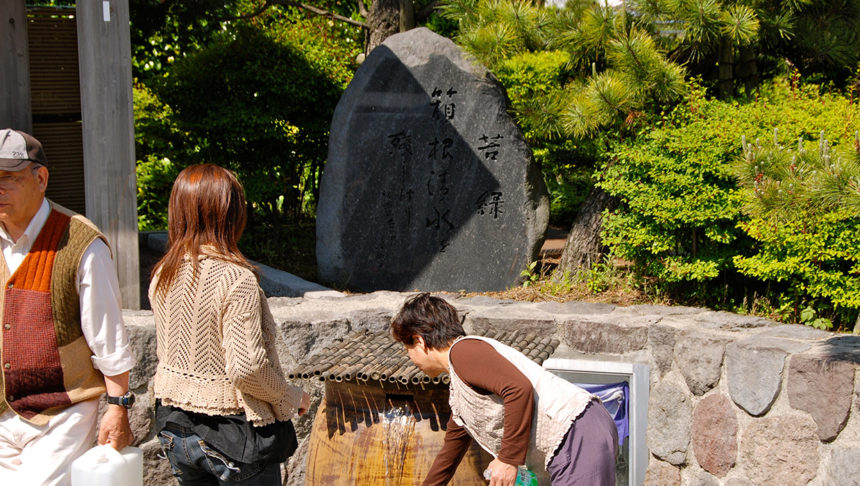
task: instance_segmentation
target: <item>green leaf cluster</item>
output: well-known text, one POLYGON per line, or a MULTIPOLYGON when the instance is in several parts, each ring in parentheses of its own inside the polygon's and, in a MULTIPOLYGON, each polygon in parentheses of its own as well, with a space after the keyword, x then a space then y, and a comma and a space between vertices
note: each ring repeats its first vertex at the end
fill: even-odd
POLYGON ((138 158, 136 166, 137 185, 138 219, 139 229, 144 231, 161 230, 167 228, 167 208, 170 190, 180 168, 168 158, 174 153, 174 141, 182 140, 182 135, 171 122, 172 110, 158 99, 152 91, 142 84, 138 84, 133 87, 133 103, 135 123, 135 145, 138 158))
POLYGON ((645 111, 652 111, 679 99, 685 89, 683 68, 665 58, 650 34, 635 24, 627 14, 599 2, 582 0, 568 2, 564 9, 540 6, 527 0, 446 0, 439 9, 444 17, 458 22, 459 30, 454 40, 495 72, 504 64, 508 70, 511 63, 528 66, 520 56, 541 51, 559 51, 567 56, 559 82, 553 85, 552 93, 538 93, 537 97, 527 99, 526 107, 541 106, 527 111, 531 124, 544 134, 580 137, 594 134, 598 128, 618 129, 628 127, 645 111))
POLYGON ((564 83, 567 76, 566 66, 569 58, 561 49, 520 53, 500 62, 495 69, 495 74, 506 89, 514 112, 527 140, 532 148, 535 159, 541 166, 550 197, 550 223, 566 227, 575 218, 577 210, 593 186, 591 175, 596 160, 600 157, 602 141, 600 137, 586 140, 578 140, 563 136, 564 128, 561 123, 559 103, 563 100, 559 88, 564 83))
POLYGON ((677 102, 686 88, 683 69, 665 58, 651 37, 618 10, 592 0, 568 1, 564 9, 542 7, 526 0, 446 0, 440 7, 440 15, 459 26, 455 40, 491 70, 506 88, 511 102, 513 115, 522 128, 544 173, 551 199, 551 224, 566 225, 572 221, 579 205, 593 187, 591 173, 603 155, 608 141, 634 132, 663 107, 677 102))
MULTIPOLYGON (((783 80, 776 80, 763 87, 758 98, 746 102, 708 99, 701 85, 693 82, 685 100, 636 138, 617 143, 598 175, 598 185, 621 201, 619 209, 605 215, 603 239, 615 255, 632 262, 635 270, 642 275, 656 277, 668 287, 694 294, 711 292, 718 286, 738 277, 736 263, 757 254, 762 243, 751 230, 750 218, 745 211, 747 200, 736 176, 735 161, 744 155, 742 139, 752 140, 772 138, 775 129, 787 140, 817 140, 820 129, 831 135, 835 145, 851 141, 860 120, 860 109, 851 99, 835 93, 819 94, 816 86, 800 87, 783 80)), ((746 273, 752 277, 763 278, 765 274, 746 273)))
POLYGON ((860 59, 860 45, 856 26, 860 20, 860 0, 627 0, 628 8, 636 12, 643 26, 657 35, 657 40, 669 53, 670 58, 687 63, 693 74, 716 77, 730 79, 738 75, 743 78, 755 77, 760 74, 777 72, 785 59, 806 75, 818 75, 829 81, 843 84, 860 59), (757 65, 755 73, 750 72, 750 65, 757 65), (731 75, 732 64, 736 66, 736 73, 731 75))
POLYGON ((736 255, 732 261, 739 272, 762 280, 780 282, 789 290, 779 298, 790 317, 819 327, 830 327, 831 320, 820 315, 838 315, 846 323, 860 308, 860 184, 860 140, 849 140, 835 151, 822 135, 816 147, 809 147, 814 144, 800 139, 796 147, 780 145, 777 131, 771 143, 744 143, 744 152, 735 165, 735 171, 741 184, 744 212, 750 219, 739 223, 739 227, 756 242, 753 255, 736 255))
POLYGON ((306 18, 300 12, 273 6, 266 14, 245 21, 233 20, 229 29, 214 30, 197 46, 176 59, 157 76, 149 76, 135 86, 136 147, 138 160, 140 226, 148 229, 163 228, 166 222, 167 196, 174 177, 183 168, 194 163, 213 163, 232 169, 244 184, 251 211, 244 250, 254 256, 259 234, 278 234, 285 226, 309 219, 314 214, 320 174, 325 161, 330 119, 338 99, 353 73, 353 60, 363 47, 354 40, 353 32, 319 17, 306 18))

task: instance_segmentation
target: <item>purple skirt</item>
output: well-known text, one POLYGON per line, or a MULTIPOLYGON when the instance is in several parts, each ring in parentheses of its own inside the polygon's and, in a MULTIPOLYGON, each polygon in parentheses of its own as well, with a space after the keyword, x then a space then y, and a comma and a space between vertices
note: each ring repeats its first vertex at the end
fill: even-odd
POLYGON ((618 447, 617 429, 611 415, 598 401, 592 401, 573 423, 548 466, 552 486, 616 486, 616 458, 618 447))

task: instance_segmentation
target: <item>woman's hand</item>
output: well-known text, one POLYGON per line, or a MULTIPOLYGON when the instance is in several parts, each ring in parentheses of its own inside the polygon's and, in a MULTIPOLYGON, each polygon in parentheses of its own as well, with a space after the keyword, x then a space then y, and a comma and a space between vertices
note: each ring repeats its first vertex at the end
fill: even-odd
POLYGON ((297 412, 299 416, 304 415, 308 410, 310 406, 310 397, 308 393, 303 391, 302 397, 297 412))
POLYGON ((517 473, 517 466, 512 465, 502 462, 495 458, 489 465, 485 473, 485 478, 488 472, 489 473, 490 481, 489 486, 514 486, 515 484, 517 473))

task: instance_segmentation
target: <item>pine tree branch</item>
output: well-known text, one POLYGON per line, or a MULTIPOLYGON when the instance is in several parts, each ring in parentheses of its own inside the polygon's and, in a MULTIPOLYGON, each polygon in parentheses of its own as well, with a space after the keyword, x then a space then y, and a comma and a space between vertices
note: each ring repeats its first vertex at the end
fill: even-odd
POLYGON ((639 59, 633 49, 630 40, 630 34, 628 31, 623 37, 623 45, 640 72, 644 73, 647 72, 643 64, 639 59))
POLYGON ((367 29, 369 29, 369 25, 363 22, 358 21, 309 5, 289 0, 274 0, 275 3, 282 5, 298 7, 320 16, 327 17, 331 19, 336 20, 367 29))
MULTIPOLYGON (((617 104, 610 99, 606 94, 604 90, 608 87, 605 85, 601 87, 598 83, 598 79, 593 79, 593 88, 597 95, 611 110, 616 110, 622 117, 628 114, 622 107, 624 106, 621 104, 617 104)), ((611 82, 611 78, 605 77, 603 79, 607 80, 607 82, 611 82)), ((605 71, 601 76, 610 76, 605 71)))
POLYGON ((616 111, 621 115, 626 115, 626 112, 622 109, 622 105, 613 103, 605 94, 601 89, 595 89, 598 95, 610 108, 616 111))
POLYGON ((364 3, 364 0, 356 0, 357 5, 358 7, 359 13, 362 17, 367 18, 369 17, 369 12, 367 8, 364 3))
MULTIPOLYGON (((303 9, 315 14, 367 29, 369 28, 368 24, 331 12, 306 4, 290 0, 265 0, 262 6, 253 12, 236 16, 215 18, 219 21, 243 20, 257 17, 274 5, 291 6, 303 9)), ((361 14, 367 18, 367 10, 363 7, 362 0, 358 0, 360 7, 361 14)))
POLYGON ((270 0, 266 0, 261 7, 254 11, 246 14, 242 14, 237 16, 225 17, 216 17, 215 20, 221 22, 219 21, 224 21, 243 20, 252 18, 256 17, 260 15, 273 5, 268 1, 270 0))

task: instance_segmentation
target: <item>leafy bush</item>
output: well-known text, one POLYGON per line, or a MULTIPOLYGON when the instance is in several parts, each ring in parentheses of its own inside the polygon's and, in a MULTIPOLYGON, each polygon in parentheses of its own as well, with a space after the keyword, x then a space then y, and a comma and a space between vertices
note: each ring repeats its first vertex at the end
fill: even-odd
POLYGON ((749 256, 738 255, 732 260, 741 273, 763 280, 776 282, 779 290, 778 305, 785 317, 821 328, 831 328, 834 320, 843 325, 853 322, 860 307, 860 245, 857 240, 860 230, 860 142, 851 143, 849 148, 834 153, 822 136, 818 148, 810 150, 801 140, 795 150, 778 145, 778 140, 765 144, 745 144, 743 156, 735 167, 743 187, 742 195, 749 220, 741 222, 739 227, 756 241, 755 253, 749 256))
POLYGON ((213 163, 232 169, 245 186, 249 207, 249 223, 239 247, 250 257, 309 278, 313 272, 305 268, 294 268, 297 259, 314 261, 305 234, 314 228, 309 223, 315 211, 320 174, 326 158, 330 119, 338 100, 353 73, 355 55, 363 49, 349 30, 320 17, 310 18, 277 7, 261 17, 235 22, 227 29, 213 32, 197 50, 191 50, 162 68, 160 76, 146 76, 145 85, 135 86, 135 109, 139 197, 139 226, 143 229, 162 229, 166 227, 167 197, 175 177, 182 168, 195 163, 213 163))
POLYGON ((140 86, 136 91, 136 118, 137 148, 141 166, 142 223, 160 221, 155 204, 146 198, 159 198, 169 177, 157 177, 160 161, 169 160, 177 170, 193 163, 209 162, 231 168, 242 180, 255 213, 259 220, 273 222, 281 218, 296 221, 313 214, 319 175, 325 159, 330 118, 339 97, 352 73, 349 60, 335 59, 310 26, 301 22, 285 22, 259 29, 251 25, 236 26, 231 32, 222 34, 207 46, 176 61, 165 77, 152 82, 153 90, 140 86))
POLYGON ((172 110, 158 99, 152 91, 142 85, 134 85, 133 90, 133 100, 135 124, 135 148, 138 159, 136 163, 138 216, 139 230, 162 230, 167 228, 167 209, 171 187, 181 168, 170 159, 176 152, 174 145, 182 139, 182 135, 172 124, 172 110))
POLYGON ((593 186, 591 174, 600 154, 597 147, 602 141, 601 137, 589 140, 560 139, 559 134, 545 124, 542 111, 546 105, 556 103, 561 95, 567 75, 565 68, 569 58, 568 54, 561 51, 523 52, 500 62, 494 73, 505 88, 511 103, 511 108, 531 147, 536 160, 542 169, 550 198, 550 224, 568 227, 576 215, 579 207, 593 186))
POLYGON ((825 130, 838 143, 850 138, 860 121, 860 109, 849 99, 833 93, 819 94, 816 86, 796 86, 781 79, 764 86, 758 97, 748 102, 708 100, 699 84, 693 83, 686 100, 635 139, 618 143, 598 175, 598 185, 621 201, 621 207, 604 218, 604 241, 615 255, 632 262, 635 272, 661 280, 668 290, 681 290, 686 296, 713 301, 716 287, 734 288, 745 283, 734 267, 735 256, 749 257, 755 254, 755 238, 745 233, 742 195, 731 166, 742 153, 741 140, 771 137, 775 127, 785 139, 816 139, 820 130, 825 130))
POLYGON ((325 159, 329 120, 340 93, 340 87, 327 76, 325 70, 277 34, 248 27, 233 30, 206 47, 176 62, 169 77, 156 88, 157 93, 173 110, 175 123, 188 137, 184 155, 192 162, 209 162, 231 168, 238 173, 256 210, 274 217, 283 213, 298 217, 305 197, 313 197, 317 173, 325 159))
POLYGON ((565 69, 569 56, 563 51, 539 51, 537 52, 523 52, 501 61, 493 72, 505 87, 515 113, 522 113, 524 122, 522 127, 527 138, 534 139, 545 134, 533 119, 527 117, 536 106, 542 106, 546 103, 551 103, 553 98, 557 96, 568 75, 565 69))

